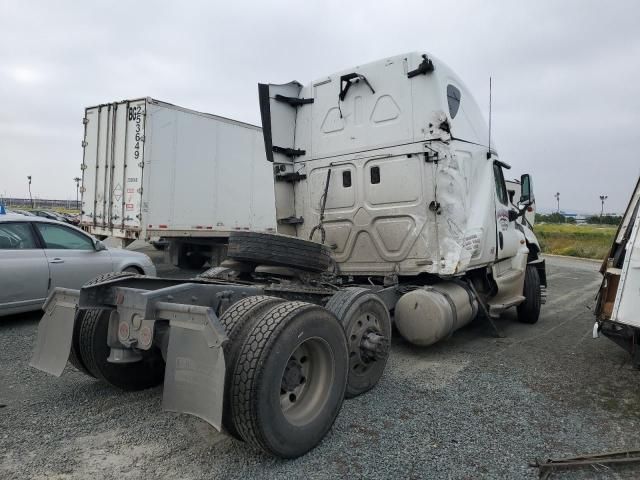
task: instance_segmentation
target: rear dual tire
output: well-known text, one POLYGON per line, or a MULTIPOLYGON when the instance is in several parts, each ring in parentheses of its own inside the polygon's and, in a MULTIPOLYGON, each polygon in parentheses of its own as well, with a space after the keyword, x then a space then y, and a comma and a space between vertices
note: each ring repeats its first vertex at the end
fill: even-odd
MULTIPOLYGON (((120 364, 113 363, 106 361, 110 353, 110 348, 107 343, 109 322, 111 311, 106 309, 82 309, 77 312, 75 320, 69 362, 79 371, 89 376, 103 381, 117 388, 124 390, 139 390, 154 387, 163 382, 165 365, 159 350, 154 347, 147 351, 142 351, 142 360, 134 363, 120 364)), ((86 283, 85 287, 115 279, 128 277, 138 273, 126 271, 119 273, 109 273, 101 275, 86 283)))
POLYGON ((118 364, 106 361, 110 353, 110 348, 107 343, 110 311, 102 309, 93 309, 81 311, 81 318, 75 320, 80 323, 78 343, 80 348, 80 357, 86 369, 90 375, 115 387, 126 391, 140 390, 157 386, 163 382, 165 364, 158 349, 153 347, 147 351, 141 351, 142 360, 131 363, 118 364))
POLYGON ((319 443, 334 423, 343 402, 347 379, 348 353, 344 330, 333 314, 321 307, 303 302, 279 302, 264 311, 261 315, 253 316, 244 327, 242 338, 235 338, 237 353, 231 364, 227 364, 228 376, 226 423, 232 422, 234 431, 248 443, 272 455, 284 458, 295 458, 309 451, 319 443))
POLYGON ((389 352, 389 345, 392 333, 390 315, 386 306, 378 296, 367 289, 354 287, 349 287, 341 290, 332 296, 326 305, 326 309, 333 313, 338 319, 344 328, 349 348, 349 372, 345 398, 353 398, 370 390, 378 383, 384 372, 389 352), (373 338, 381 340, 382 344, 378 345, 380 351, 373 355, 370 350, 363 348, 366 338, 369 334, 373 334, 373 338))

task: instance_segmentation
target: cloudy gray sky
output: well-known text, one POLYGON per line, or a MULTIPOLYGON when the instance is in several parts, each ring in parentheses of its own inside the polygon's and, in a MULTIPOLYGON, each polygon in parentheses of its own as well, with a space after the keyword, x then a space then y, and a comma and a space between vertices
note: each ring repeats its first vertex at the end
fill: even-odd
POLYGON ((264 81, 279 83, 296 78, 304 83, 334 71, 406 51, 418 50, 432 53, 450 65, 461 77, 488 112, 488 77, 493 76, 493 133, 501 158, 513 165, 513 174, 532 172, 539 209, 555 207, 554 192, 561 191, 561 208, 585 211, 599 211, 599 194, 608 194, 607 210, 623 210, 640 171, 640 1, 395 1, 199 2, 137 2, 19 1, 0 0, 0 195, 28 197, 26 175, 33 175, 33 194, 43 198, 76 198, 73 177, 80 173, 83 107, 126 98, 149 96, 191 108, 258 124, 257 82, 264 81))

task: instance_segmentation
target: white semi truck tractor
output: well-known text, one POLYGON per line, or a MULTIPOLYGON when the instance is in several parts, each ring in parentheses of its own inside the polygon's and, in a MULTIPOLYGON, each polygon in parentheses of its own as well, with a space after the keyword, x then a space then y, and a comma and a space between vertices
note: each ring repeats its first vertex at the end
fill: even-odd
POLYGON ((227 260, 193 280, 174 280, 126 274, 98 278, 78 291, 57 289, 48 297, 31 365, 60 376, 68 361, 86 374, 121 389, 142 389, 164 382, 163 409, 193 414, 231 435, 278 457, 291 458, 304 454, 320 442, 334 422, 344 399, 362 394, 377 385, 388 359, 393 320, 403 338, 418 345, 428 345, 448 336, 480 314, 491 319, 514 307, 521 322, 535 323, 539 317, 546 277, 538 241, 522 218, 533 199, 530 176, 522 175, 518 207, 510 204, 503 172, 508 166, 488 144, 488 128, 469 90, 445 64, 428 54, 412 53, 383 59, 320 78, 304 86, 296 82, 281 85, 259 84, 259 95, 266 157, 273 169, 277 233, 246 231, 230 232, 227 260))

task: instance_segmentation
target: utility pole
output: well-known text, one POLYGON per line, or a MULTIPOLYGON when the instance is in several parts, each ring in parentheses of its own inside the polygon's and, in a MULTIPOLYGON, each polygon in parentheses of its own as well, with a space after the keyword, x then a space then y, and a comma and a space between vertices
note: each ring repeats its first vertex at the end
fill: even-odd
POLYGON ((601 210, 600 219, 600 223, 602 223, 602 219, 604 212, 604 206, 605 200, 609 197, 606 195, 600 195, 599 197, 601 201, 601 210))
POLYGON ((557 202, 557 213, 560 213, 559 201, 560 199, 560 192, 558 192, 553 196, 556 198, 557 202))
POLYGON ((81 178, 80 177, 76 177, 72 179, 76 182, 76 209, 80 210, 79 201, 79 183, 81 180, 81 178))
POLYGON ((32 195, 31 190, 32 176, 30 175, 26 177, 28 178, 28 185, 29 193, 31 208, 33 209, 34 207, 32 195))

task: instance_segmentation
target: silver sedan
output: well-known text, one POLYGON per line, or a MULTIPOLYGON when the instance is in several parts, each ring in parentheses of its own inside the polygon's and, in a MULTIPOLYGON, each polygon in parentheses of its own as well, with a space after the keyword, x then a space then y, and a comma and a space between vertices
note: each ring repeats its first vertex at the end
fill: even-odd
POLYGON ((148 256, 138 252, 119 249, 109 249, 101 242, 79 229, 64 223, 39 217, 10 214, 0 215, 0 316, 40 309, 49 293, 56 287, 78 289, 85 283, 103 273, 129 271, 152 276, 156 276, 156 269, 148 256))

